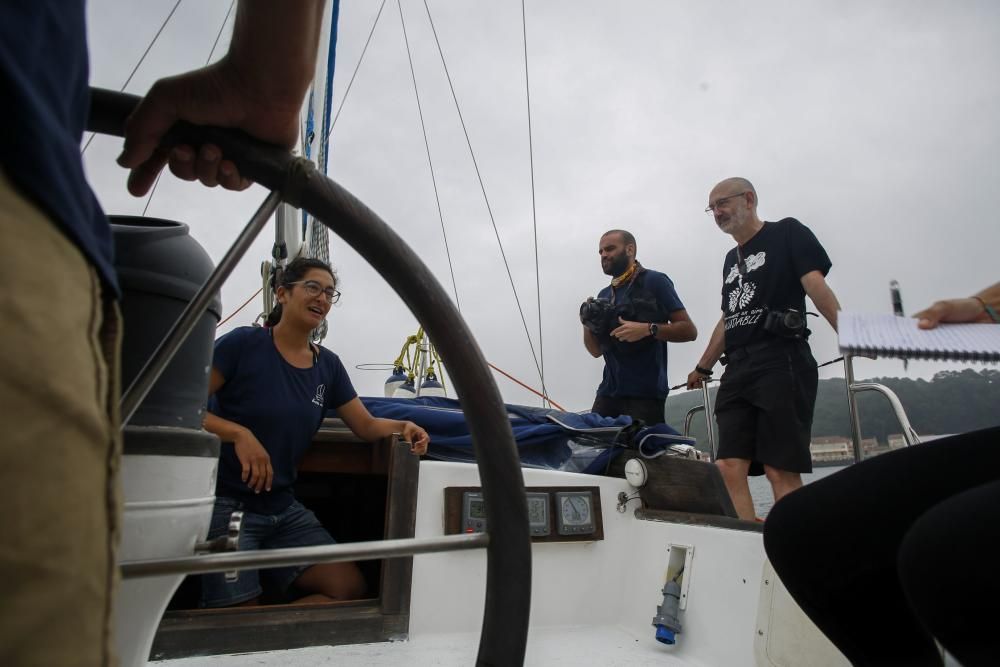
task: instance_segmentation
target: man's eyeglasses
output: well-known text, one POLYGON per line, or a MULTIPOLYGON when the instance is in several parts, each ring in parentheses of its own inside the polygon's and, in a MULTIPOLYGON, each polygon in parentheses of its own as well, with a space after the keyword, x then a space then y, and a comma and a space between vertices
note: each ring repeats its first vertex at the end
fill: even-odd
POLYGON ((713 214, 715 210, 721 206, 725 205, 726 202, 732 199, 743 196, 750 191, 745 191, 740 193, 720 198, 709 204, 705 211, 708 214, 713 214))
POLYGON ((311 297, 316 297, 323 293, 329 303, 334 304, 338 302, 341 295, 339 291, 331 287, 326 289, 319 283, 315 281, 309 280, 307 281, 299 281, 287 283, 288 286, 301 284, 306 292, 311 297))

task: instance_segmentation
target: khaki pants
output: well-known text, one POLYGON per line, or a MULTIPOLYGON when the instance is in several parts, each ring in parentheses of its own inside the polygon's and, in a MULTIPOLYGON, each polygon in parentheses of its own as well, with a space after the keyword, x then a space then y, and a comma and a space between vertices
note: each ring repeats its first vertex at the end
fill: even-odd
POLYGON ((0 315, 0 507, 0 666, 116 665, 111 634, 113 596, 117 578, 116 554, 120 522, 119 473, 121 450, 118 422, 120 320, 116 303, 104 301, 98 276, 78 249, 30 202, 19 195, 0 170, 0 315))

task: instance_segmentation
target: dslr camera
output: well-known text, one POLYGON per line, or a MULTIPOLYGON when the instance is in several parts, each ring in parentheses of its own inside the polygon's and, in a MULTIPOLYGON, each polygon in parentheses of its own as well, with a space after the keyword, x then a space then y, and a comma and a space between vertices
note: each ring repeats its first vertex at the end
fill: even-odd
POLYGON ((764 325, 765 330, 777 336, 785 338, 799 338, 804 336, 806 329, 806 319, 805 314, 795 309, 789 308, 782 310, 771 310, 767 313, 764 325))
POLYGON ((585 327, 591 331, 601 346, 605 350, 615 347, 638 350, 643 346, 655 343, 652 339, 644 339, 636 343, 626 343, 612 339, 610 333, 620 325, 619 318, 630 321, 647 322, 665 321, 666 317, 653 299, 637 296, 623 303, 613 304, 608 299, 591 297, 582 303, 580 310, 580 320, 585 327))
POLYGON ((607 338, 617 323, 618 309, 607 299, 590 297, 580 305, 580 320, 583 325, 600 340, 607 338))

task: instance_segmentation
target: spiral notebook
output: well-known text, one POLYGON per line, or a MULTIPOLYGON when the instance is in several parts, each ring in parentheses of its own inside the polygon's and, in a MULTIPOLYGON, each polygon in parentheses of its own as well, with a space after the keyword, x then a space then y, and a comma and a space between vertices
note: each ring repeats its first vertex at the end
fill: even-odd
POLYGON ((924 359, 957 361, 1000 362, 1000 325, 987 323, 941 324, 934 329, 924 330, 917 328, 917 319, 889 314, 871 314, 840 312, 838 318, 839 344, 842 352, 851 354, 910 359, 924 359))

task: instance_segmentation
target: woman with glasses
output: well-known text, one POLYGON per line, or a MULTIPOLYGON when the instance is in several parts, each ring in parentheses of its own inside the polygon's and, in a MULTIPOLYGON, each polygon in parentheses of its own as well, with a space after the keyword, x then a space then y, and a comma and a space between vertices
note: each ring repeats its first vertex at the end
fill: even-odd
MULTIPOLYGON (((313 514, 295 499, 293 489, 297 467, 328 409, 333 409, 357 436, 370 442, 399 432, 417 455, 427 452, 428 434, 414 423, 372 417, 358 397, 341 361, 334 353, 311 342, 310 333, 323 322, 332 305, 339 299, 334 271, 318 259, 297 258, 286 267, 277 281, 275 310, 269 315, 266 327, 240 327, 217 339, 211 372, 209 402, 204 427, 222 439, 215 506, 208 538, 224 534, 233 511, 244 512, 239 548, 245 550, 323 545, 335 542, 313 514)), ((366 592, 363 576, 355 563, 331 563, 241 572, 236 583, 226 582, 223 573, 202 576, 202 607, 256 604, 264 592, 268 599, 309 603, 360 598, 366 592)))

